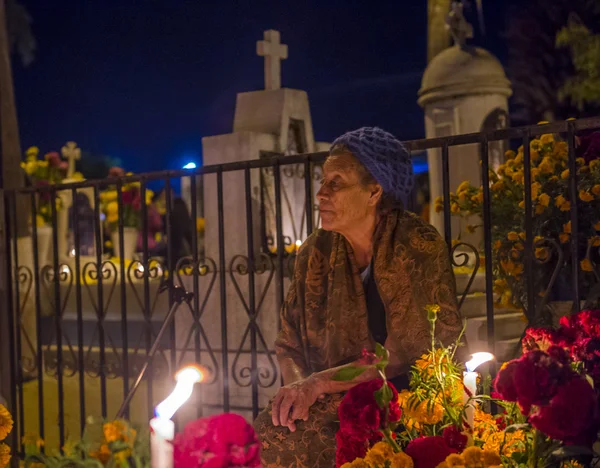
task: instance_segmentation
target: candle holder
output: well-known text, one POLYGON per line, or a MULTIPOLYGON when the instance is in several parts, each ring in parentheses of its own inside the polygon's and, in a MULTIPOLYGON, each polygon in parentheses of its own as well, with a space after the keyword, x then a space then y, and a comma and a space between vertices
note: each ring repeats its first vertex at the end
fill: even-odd
POLYGON ((126 409, 134 396, 145 374, 157 351, 162 338, 165 332, 172 321, 175 314, 179 307, 183 302, 190 303, 195 295, 187 291, 184 287, 175 285, 170 281, 163 281, 159 288, 159 294, 170 289, 172 290, 173 303, 163 322, 159 331, 155 338, 153 343, 149 351, 144 365, 140 371, 134 384, 129 391, 114 419, 118 419, 123 417, 126 409))

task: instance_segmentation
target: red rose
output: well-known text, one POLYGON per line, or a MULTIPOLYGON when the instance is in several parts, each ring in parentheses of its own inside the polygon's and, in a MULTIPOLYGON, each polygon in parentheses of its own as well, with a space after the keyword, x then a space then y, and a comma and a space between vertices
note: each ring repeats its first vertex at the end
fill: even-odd
POLYGON ((460 429, 453 425, 447 427, 443 430, 442 435, 448 447, 455 449, 461 452, 466 448, 468 441, 467 435, 463 434, 460 429))
POLYGON ((574 318, 580 329, 590 337, 600 337, 600 310, 584 310, 575 315, 574 318))
POLYGON ((405 453, 411 457, 414 464, 414 468, 434 468, 445 460, 447 456, 458 451, 448 446, 445 440, 442 436, 431 436, 429 437, 422 437, 412 440, 405 449, 405 453))
POLYGON ((596 439, 598 428, 598 403, 596 395, 592 387, 583 377, 576 375, 570 381, 559 387, 557 392, 548 405, 539 407, 530 417, 530 421, 533 426, 550 437, 564 442, 565 444, 591 446, 596 439))

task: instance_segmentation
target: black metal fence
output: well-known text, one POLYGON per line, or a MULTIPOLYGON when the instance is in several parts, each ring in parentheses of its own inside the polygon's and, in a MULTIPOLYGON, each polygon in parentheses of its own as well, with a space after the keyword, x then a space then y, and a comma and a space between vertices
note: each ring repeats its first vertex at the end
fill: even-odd
MULTIPOLYGON (((272 345, 278 328, 278 314, 294 265, 296 245, 320 224, 314 198, 326 153, 285 156, 266 154, 257 159, 190 170, 171 171, 16 190, 3 192, 6 289, 6 308, 11 340, 1 345, 10 358, 10 406, 16 419, 14 449, 20 451, 22 437, 33 432, 59 447, 82 430, 89 414, 113 418, 143 365, 169 309, 175 304, 174 285, 193 293, 193 301, 182 303, 160 344, 138 392, 127 409, 129 417, 142 423, 152 417, 153 407, 170 388, 174 371, 187 362, 202 363, 211 375, 191 404, 179 413, 183 418, 223 411, 236 411, 253 418, 277 389, 280 379, 272 345), (159 181, 164 187, 163 227, 152 227, 157 215, 148 195, 149 187, 159 181), (30 208, 31 235, 20 239, 14 234, 22 215, 17 208, 24 199, 30 208), (179 179, 187 184, 189 217, 170 187, 179 179), (132 234, 137 248, 135 257, 127 260, 132 234), (196 221, 199 212, 205 213, 204 228, 196 221), (48 223, 37 218, 45 206, 48 223), (154 239, 154 231, 161 232, 166 242, 154 239)), ((445 239, 458 272, 460 303, 465 315, 481 325, 474 338, 483 337, 493 352, 499 338, 494 319, 499 280, 507 263, 523 265, 515 275, 511 301, 525 311, 529 323, 536 323, 553 300, 562 274, 569 269, 570 300, 575 310, 598 281, 596 240, 580 235, 581 180, 589 181, 590 164, 577 159, 579 133, 600 128, 600 118, 406 142, 411 151, 431 150, 430 161, 438 157, 444 197, 440 207, 445 239), (564 141, 569 172, 561 174, 568 183, 569 250, 565 250, 550 226, 537 226, 535 174, 537 151, 530 143, 543 134, 564 141), (500 141, 508 147, 523 144, 523 206, 515 211, 515 225, 522 223, 521 247, 499 245, 498 215, 493 210, 498 168, 490 167, 489 144, 500 141), (452 241, 459 236, 452 226, 452 214, 459 214, 452 201, 451 158, 462 158, 463 148, 475 148, 480 159, 482 244, 452 241), (466 312, 468 304, 480 313, 466 312)))

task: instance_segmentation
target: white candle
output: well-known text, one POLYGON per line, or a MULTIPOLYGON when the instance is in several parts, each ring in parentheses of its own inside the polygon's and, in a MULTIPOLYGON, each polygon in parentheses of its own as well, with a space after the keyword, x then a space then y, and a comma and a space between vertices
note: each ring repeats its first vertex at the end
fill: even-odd
POLYGON ((151 468, 173 468, 174 464, 173 449, 172 441, 174 437, 174 424, 172 420, 157 417, 150 420, 151 436, 151 468))
POLYGON ((174 424, 171 419, 175 413, 189 398, 192 395, 194 384, 200 382, 204 379, 204 374, 202 370, 196 366, 189 366, 182 369, 176 374, 175 379, 177 383, 172 393, 155 408, 156 417, 150 421, 151 443, 151 468, 173 468, 174 463, 173 448, 172 442, 174 437, 174 424))
MULTIPOLYGON (((465 389, 468 389, 468 392, 465 390, 463 400, 466 405, 471 395, 474 396, 477 394, 477 380, 478 372, 470 372, 468 371, 463 373, 463 381, 465 389)), ((472 400, 465 409, 467 422, 472 430, 474 426, 474 408, 472 400)))
MULTIPOLYGON (((466 390, 465 390, 463 399, 466 405, 470 397, 473 397, 477 395, 477 379, 478 373, 475 371, 478 366, 495 358, 491 353, 483 352, 479 352, 472 355, 472 359, 465 363, 467 371, 463 373, 463 381, 465 389, 467 389, 470 394, 469 396, 466 390)), ((474 413, 475 409, 474 402, 471 400, 465 410, 467 422, 471 430, 474 428, 474 413)))

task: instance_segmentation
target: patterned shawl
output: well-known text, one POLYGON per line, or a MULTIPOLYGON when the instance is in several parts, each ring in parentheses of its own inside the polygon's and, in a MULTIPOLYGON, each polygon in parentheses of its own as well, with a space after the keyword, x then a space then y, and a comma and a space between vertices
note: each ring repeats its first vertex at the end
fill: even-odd
MULTIPOLYGON (((351 248, 343 236, 334 232, 318 230, 307 239, 298 254, 294 276, 281 313, 282 327, 275 344, 277 355, 285 377, 287 369, 294 368, 299 379, 312 373, 351 362, 359 357, 363 348, 374 350, 375 343, 369 331, 366 300, 357 265, 351 248)), ((388 337, 385 345, 391 354, 389 372, 392 376, 407 372, 416 359, 430 347, 430 327, 425 310, 425 305, 436 304, 441 307, 436 324, 436 337, 447 346, 457 339, 462 328, 462 321, 457 306, 455 280, 449 258, 447 246, 434 228, 413 214, 405 211, 392 211, 379 222, 374 237, 374 273, 377 287, 386 311, 388 337)))

